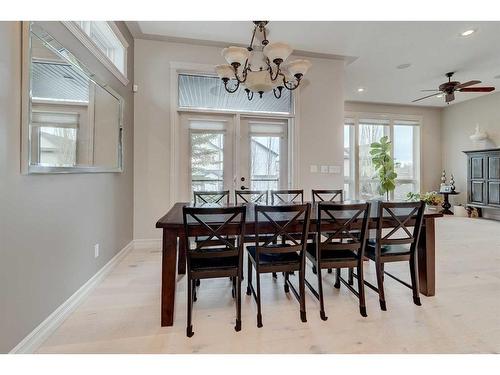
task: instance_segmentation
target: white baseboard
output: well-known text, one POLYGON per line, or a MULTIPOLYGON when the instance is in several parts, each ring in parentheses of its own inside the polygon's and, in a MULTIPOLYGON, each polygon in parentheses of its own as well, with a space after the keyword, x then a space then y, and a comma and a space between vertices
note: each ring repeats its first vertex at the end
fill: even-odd
POLYGON ((58 328, 79 305, 84 299, 118 264, 134 247, 134 241, 132 241, 121 250, 105 265, 81 287, 41 323, 17 345, 8 353, 13 354, 27 354, 34 353, 43 342, 58 328))
POLYGON ((137 249, 147 249, 160 250, 162 241, 161 239, 136 239, 132 242, 134 242, 134 248, 137 249))

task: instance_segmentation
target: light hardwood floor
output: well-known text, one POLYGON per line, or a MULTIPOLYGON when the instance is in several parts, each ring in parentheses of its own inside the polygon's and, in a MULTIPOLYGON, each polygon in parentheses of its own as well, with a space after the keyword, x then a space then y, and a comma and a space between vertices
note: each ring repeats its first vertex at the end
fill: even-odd
MULTIPOLYGON (((367 288, 367 319, 359 316, 356 298, 343 286, 340 291, 333 288, 333 275, 324 274, 327 322, 320 320, 317 300, 307 291, 307 323, 300 322, 298 302, 291 296, 284 295, 281 275, 277 281, 265 275, 262 280, 263 304, 263 328, 256 328, 256 307, 252 298, 244 294, 242 311, 243 327, 240 333, 234 331, 235 310, 228 279, 203 281, 198 291, 198 300, 194 305, 194 337, 185 337, 186 313, 186 279, 180 276, 177 286, 175 323, 173 327, 160 327, 160 268, 161 252, 152 249, 132 251, 121 263, 39 349, 39 353, 495 353, 500 352, 500 223, 486 220, 449 217, 437 221, 437 296, 429 298, 422 296, 422 307, 415 306, 412 302, 411 291, 386 276, 386 296, 388 311, 384 312, 379 309, 377 294, 367 288)), ((398 265, 387 265, 387 269, 409 280, 408 268, 398 265)), ((366 278, 375 284, 373 263, 366 269, 366 278)), ((308 276, 312 281, 314 276, 308 266, 308 276)), ((242 290, 247 289, 244 281, 242 290)))

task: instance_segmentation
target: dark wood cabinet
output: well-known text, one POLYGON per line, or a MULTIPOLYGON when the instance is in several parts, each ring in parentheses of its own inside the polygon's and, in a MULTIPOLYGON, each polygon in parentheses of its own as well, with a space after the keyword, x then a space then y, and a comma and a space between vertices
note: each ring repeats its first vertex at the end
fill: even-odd
POLYGON ((468 205, 483 208, 500 208, 500 148, 494 149, 469 151, 465 151, 468 157, 468 171, 467 175, 468 197, 468 205))

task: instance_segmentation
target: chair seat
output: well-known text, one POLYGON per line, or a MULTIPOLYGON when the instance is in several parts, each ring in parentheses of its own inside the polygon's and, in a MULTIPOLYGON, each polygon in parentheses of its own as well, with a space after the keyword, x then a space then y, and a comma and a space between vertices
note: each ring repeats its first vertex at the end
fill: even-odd
MULTIPOLYGON (((265 242, 273 238, 274 236, 270 234, 260 234, 259 237, 259 241, 261 242, 265 242)), ((249 243, 254 242, 255 244, 256 239, 256 235, 245 235, 244 237, 244 241, 245 243, 249 243)))
POLYGON ((196 257, 196 255, 191 257, 191 270, 194 271, 219 270, 221 269, 238 268, 238 256, 220 256, 222 252, 228 252, 227 248, 207 248, 202 251, 204 257, 196 257), (209 256, 213 253, 213 257, 209 256))
MULTIPOLYGON (((259 252, 259 264, 284 264, 295 263, 300 262, 300 257, 297 252, 285 253, 267 253, 259 252)), ((248 246, 247 250, 250 256, 255 260, 256 258, 256 246, 248 246)), ((283 247, 283 245, 276 245, 280 247, 283 247)))
MULTIPOLYGON (((325 261, 353 261, 357 260, 357 255, 354 251, 348 250, 323 250, 321 255, 321 259, 325 261)), ((308 254, 314 259, 316 259, 316 243, 308 243, 306 249, 308 254)))
MULTIPOLYGON (((383 245, 381 248, 381 257, 388 256, 410 255, 410 248, 406 245, 383 245)), ((375 240, 369 240, 366 247, 365 256, 373 260, 375 259, 375 247, 376 245, 375 240)))

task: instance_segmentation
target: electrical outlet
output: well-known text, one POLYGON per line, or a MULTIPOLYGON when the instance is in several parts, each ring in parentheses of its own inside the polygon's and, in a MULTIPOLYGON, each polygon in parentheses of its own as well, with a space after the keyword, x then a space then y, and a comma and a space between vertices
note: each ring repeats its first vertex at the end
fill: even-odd
POLYGON ((321 165, 320 171, 322 172, 320 173, 328 173, 328 166, 325 165, 321 165))
POLYGON ((329 166, 329 173, 336 174, 340 174, 341 172, 341 168, 338 166, 329 166))
POLYGON ((94 257, 97 258, 99 257, 99 244, 95 244, 94 247, 94 257))

